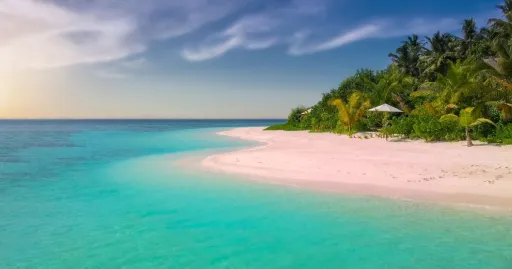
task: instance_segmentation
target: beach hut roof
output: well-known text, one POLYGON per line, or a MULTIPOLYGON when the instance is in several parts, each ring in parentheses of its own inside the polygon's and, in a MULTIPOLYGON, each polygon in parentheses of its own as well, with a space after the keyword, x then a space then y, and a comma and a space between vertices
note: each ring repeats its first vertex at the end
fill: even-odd
POLYGON ((383 104, 383 105, 378 106, 371 109, 368 111, 385 112, 400 113, 404 112, 394 107, 387 104, 383 104))
POLYGON ((311 112, 312 108, 308 108, 307 110, 301 113, 301 115, 309 114, 311 112))

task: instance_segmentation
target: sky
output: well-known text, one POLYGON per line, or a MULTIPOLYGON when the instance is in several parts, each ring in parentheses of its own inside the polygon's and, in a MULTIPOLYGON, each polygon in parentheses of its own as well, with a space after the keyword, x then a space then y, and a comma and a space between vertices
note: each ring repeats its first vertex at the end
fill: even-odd
POLYGON ((428 1, 378 0, 21 0, 0 0, 0 118, 285 118, 292 107, 299 105, 312 106, 327 92, 360 68, 382 69, 391 63, 387 53, 394 51, 407 36, 414 33, 424 37, 439 30, 459 34, 463 19, 474 17, 481 26, 485 26, 488 18, 500 16, 495 6, 500 0, 432 0, 428 1))

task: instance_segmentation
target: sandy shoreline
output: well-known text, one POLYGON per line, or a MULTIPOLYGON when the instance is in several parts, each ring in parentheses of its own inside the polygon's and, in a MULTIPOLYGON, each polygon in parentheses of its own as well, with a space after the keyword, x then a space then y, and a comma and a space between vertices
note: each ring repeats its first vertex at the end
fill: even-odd
POLYGON ((512 147, 478 146, 471 148, 463 147, 464 143, 426 143, 421 141, 403 142, 387 142, 383 139, 353 139, 343 136, 325 133, 266 131, 259 127, 233 129, 218 134, 241 139, 263 142, 264 145, 242 150, 209 156, 200 162, 203 167, 212 171, 244 175, 281 184, 340 192, 366 194, 398 198, 501 208, 512 210, 512 147))

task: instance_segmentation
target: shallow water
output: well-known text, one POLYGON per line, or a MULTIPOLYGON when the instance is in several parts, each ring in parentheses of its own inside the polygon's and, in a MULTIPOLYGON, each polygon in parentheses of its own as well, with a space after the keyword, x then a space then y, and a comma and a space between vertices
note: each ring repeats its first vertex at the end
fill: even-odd
POLYGON ((459 210, 419 203, 325 193, 265 184, 197 171, 186 171, 174 165, 172 161, 186 155, 203 154, 205 150, 222 150, 251 144, 214 135, 216 131, 227 127, 269 125, 269 121, 1 121, 0 126, 0 268, 395 268, 512 268, 512 221, 510 217, 459 210))

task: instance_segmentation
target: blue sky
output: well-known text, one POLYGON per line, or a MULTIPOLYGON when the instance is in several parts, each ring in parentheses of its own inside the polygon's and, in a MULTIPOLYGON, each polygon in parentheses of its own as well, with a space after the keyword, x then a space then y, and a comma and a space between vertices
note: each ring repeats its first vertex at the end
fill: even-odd
POLYGON ((463 19, 473 17, 483 26, 489 17, 499 16, 495 6, 502 1, 486 0, 433 0, 429 1, 325 0, 126 0, 0 0, 0 117, 21 118, 284 118, 292 107, 301 104, 308 106, 317 102, 323 93, 336 86, 345 77, 362 68, 383 69, 390 63, 387 54, 393 51, 407 35, 415 33, 421 36, 429 35, 438 30, 458 33, 463 19))

